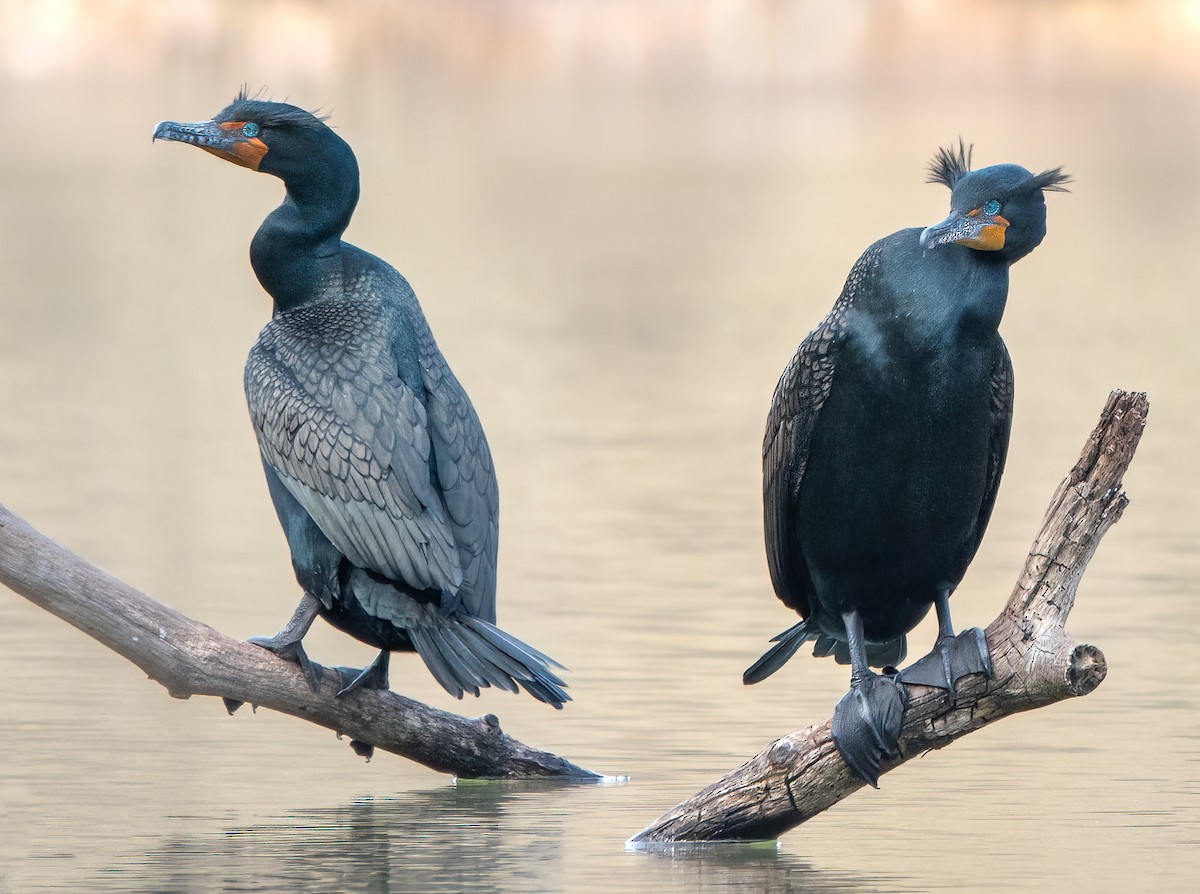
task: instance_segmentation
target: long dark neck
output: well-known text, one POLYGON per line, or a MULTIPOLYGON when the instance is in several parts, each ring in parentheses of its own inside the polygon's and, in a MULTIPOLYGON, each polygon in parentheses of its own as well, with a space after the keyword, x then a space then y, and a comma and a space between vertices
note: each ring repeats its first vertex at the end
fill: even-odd
POLYGON ((314 302, 321 297, 320 285, 337 272, 342 234, 349 223, 359 196, 358 166, 348 148, 345 154, 302 176, 284 178, 288 192, 282 204, 267 217, 254 236, 250 249, 250 259, 257 278, 273 299, 277 310, 286 310, 314 302))
POLYGON ((927 250, 919 246, 919 229, 909 229, 884 240, 883 270, 878 287, 863 294, 861 310, 869 315, 879 333, 890 333, 905 350, 947 349, 964 341, 992 340, 999 326, 1007 300, 1009 263, 1000 253, 982 252, 958 245, 946 245, 927 250))

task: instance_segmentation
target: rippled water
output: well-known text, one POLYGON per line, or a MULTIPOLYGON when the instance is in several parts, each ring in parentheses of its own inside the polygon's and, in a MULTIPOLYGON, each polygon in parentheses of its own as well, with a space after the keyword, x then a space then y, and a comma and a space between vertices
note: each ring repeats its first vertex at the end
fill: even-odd
MULTIPOLYGON (((497 715, 513 735, 630 783, 593 786, 458 784, 384 753, 367 765, 323 729, 265 712, 227 717, 216 700, 173 701, 124 661, 14 595, 0 596, 0 891, 482 890, 677 890, 1182 889, 1200 872, 1200 711, 1190 672, 1200 632, 1196 381, 1195 199, 1200 188, 1200 19, 1187 4, 552 3, 344 4, 64 4, 10 1, 0 8, 0 91, 7 125, 0 158, 0 501, 92 560, 170 604, 237 637, 277 631, 298 597, 242 405, 241 362, 269 310, 245 259, 250 235, 280 196, 279 185, 180 146, 149 143, 156 120, 208 118, 246 81, 310 107, 325 105, 361 159, 364 197, 347 238, 397 265, 415 286, 442 346, 479 408, 497 458, 504 506, 499 607, 504 626, 568 663, 574 703, 562 714, 500 692, 458 704, 409 655, 393 662, 393 686, 436 706, 497 715), (976 143, 976 163, 1063 164, 1077 178, 1073 194, 1049 197, 1050 237, 1016 269, 1004 329, 1018 375, 1017 412, 1009 467, 986 542, 955 602, 960 623, 987 623, 1006 598, 1048 500, 1114 386, 1150 391, 1151 423, 1126 484, 1133 502, 1088 569, 1070 628, 1106 652, 1110 678, 1090 697, 1005 721, 902 770, 768 847, 627 853, 623 841, 663 811, 786 732, 825 718, 847 684, 843 667, 801 658, 762 686, 743 688, 739 674, 790 617, 771 595, 761 548, 758 449, 771 388, 798 341, 826 311, 856 255, 877 236, 944 217, 945 190, 921 184, 932 150, 960 134, 976 143)), ((309 651, 325 664, 363 662, 369 651, 328 628, 315 629, 309 651)), ((914 649, 934 636, 929 621, 914 634, 914 649)))

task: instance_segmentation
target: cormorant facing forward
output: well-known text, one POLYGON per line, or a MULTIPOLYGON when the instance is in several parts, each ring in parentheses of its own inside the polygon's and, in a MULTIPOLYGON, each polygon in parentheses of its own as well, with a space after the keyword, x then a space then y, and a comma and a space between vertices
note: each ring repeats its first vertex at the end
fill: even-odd
POLYGON ((1058 168, 1035 174, 1011 163, 970 171, 970 152, 960 143, 957 149, 941 149, 931 165, 929 180, 951 188, 951 216, 934 226, 901 230, 876 242, 858 259, 829 315, 804 340, 776 386, 763 445, 765 541, 771 578, 778 597, 804 620, 775 638, 777 644, 745 672, 744 683, 756 683, 778 670, 806 640, 815 640, 814 655, 852 664, 851 689, 835 709, 833 733, 843 757, 857 774, 875 786, 881 758, 895 754, 905 698, 893 671, 878 676, 868 667, 899 665, 906 652, 905 635, 936 605, 940 633, 932 653, 898 674, 901 681, 953 689, 963 675, 992 670, 984 634, 975 627, 955 639, 948 602, 979 545, 992 510, 1007 451, 1013 403, 1013 369, 998 330, 1008 293, 1009 266, 1033 250, 1046 235, 1045 191, 1061 191, 1069 178, 1058 168))
POLYGON ((277 636, 252 641, 301 664, 315 690, 320 676, 300 644, 316 615, 381 651, 375 662, 363 671, 341 670, 344 694, 360 686, 386 688, 389 651, 417 651, 438 682, 455 697, 493 685, 515 693, 519 687, 558 709, 569 699, 552 659, 494 626, 498 533, 498 490, 490 452, 475 410, 438 349, 414 293, 403 276, 378 258, 341 240, 359 197, 359 171, 352 149, 318 117, 292 105, 248 99, 244 91, 211 121, 193 124, 162 122, 154 138, 189 143, 239 165, 281 178, 287 190, 283 202, 260 226, 249 248, 253 270, 274 303, 274 313, 250 353, 245 370, 246 394, 271 497, 291 550, 294 569, 304 595, 291 621, 277 636))

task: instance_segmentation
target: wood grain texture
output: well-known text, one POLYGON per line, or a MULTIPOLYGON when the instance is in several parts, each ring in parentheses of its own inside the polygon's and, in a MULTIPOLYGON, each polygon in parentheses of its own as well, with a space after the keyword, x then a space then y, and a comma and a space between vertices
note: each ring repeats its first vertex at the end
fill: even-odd
POLYGON ((551 777, 594 780, 602 777, 553 754, 530 747, 505 734, 494 714, 471 719, 436 709, 390 691, 360 690, 340 699, 335 696, 341 685, 335 672, 324 668, 320 691, 312 692, 298 666, 282 660, 265 649, 233 639, 157 601, 112 576, 44 536, 0 504, 0 583, 69 623, 138 666, 177 699, 200 695, 223 697, 230 707, 246 702, 295 716, 351 737, 358 753, 369 753, 372 746, 406 757, 433 769, 465 778, 518 778, 551 777))
MULTIPOLYGON (((956 699, 943 690, 907 684, 909 703, 904 715, 899 758, 883 763, 882 774, 932 749, 936 749, 1003 717, 1090 693, 1103 681, 1107 670, 1103 653, 1093 645, 1077 643, 1065 629, 1080 579, 1102 536, 1121 516, 1128 502, 1121 483, 1145 427, 1149 404, 1145 393, 1114 391, 1108 401, 1077 462, 1054 495, 1016 585, 1001 613, 985 630, 996 673, 989 679, 978 673, 960 681, 956 699)), ((671 842, 774 839, 866 785, 845 765, 832 740, 830 720, 780 738, 739 768, 666 813, 631 839, 632 846, 671 842)))

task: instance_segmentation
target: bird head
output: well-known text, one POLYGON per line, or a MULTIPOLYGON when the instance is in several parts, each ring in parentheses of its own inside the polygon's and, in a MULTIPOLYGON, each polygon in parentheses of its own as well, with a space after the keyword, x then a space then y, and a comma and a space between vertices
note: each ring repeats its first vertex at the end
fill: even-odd
POLYGON ((191 144, 235 164, 281 178, 290 190, 309 181, 319 181, 340 170, 357 178, 357 165, 350 147, 316 115, 293 105, 249 98, 243 88, 234 101, 209 121, 190 123, 162 121, 156 127, 152 138, 191 144))
POLYGON ((956 151, 953 147, 940 149, 930 165, 928 182, 942 183, 952 190, 951 213, 946 219, 925 229, 920 236, 921 246, 927 250, 950 244, 959 244, 978 251, 998 252, 1011 263, 1026 255, 1040 244, 1046 233, 1045 191, 1067 191, 1064 185, 1072 179, 1059 167, 1036 174, 1018 165, 1002 164, 970 171, 971 148, 960 141, 956 151))

